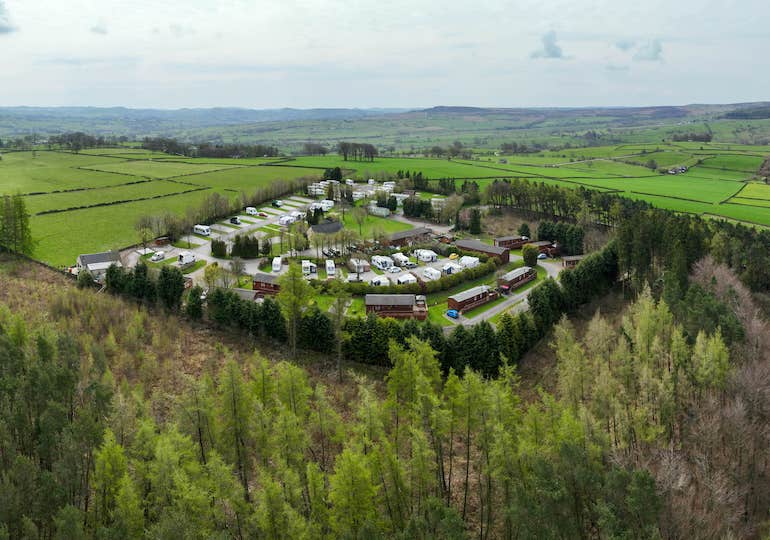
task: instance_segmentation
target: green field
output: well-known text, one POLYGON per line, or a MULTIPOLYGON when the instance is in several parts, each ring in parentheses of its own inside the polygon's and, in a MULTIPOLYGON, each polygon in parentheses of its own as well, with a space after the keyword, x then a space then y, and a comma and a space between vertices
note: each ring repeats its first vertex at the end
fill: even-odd
MULTIPOLYGON (((399 171, 420 172, 434 181, 445 176, 457 179, 458 188, 463 179, 473 179, 483 188, 496 179, 524 178, 552 185, 614 192, 672 210, 726 218, 770 226, 770 185, 747 181, 755 177, 770 147, 691 143, 638 143, 570 149, 500 157, 482 153, 472 159, 381 157, 371 162, 345 161, 338 155, 290 158, 217 159, 170 156, 128 147, 87 150, 77 154, 42 150, 5 153, 0 161, 0 193, 36 194, 26 196, 34 236, 38 242, 34 256, 55 265, 70 265, 78 254, 128 246, 140 240, 133 226, 138 215, 170 212, 180 214, 197 205, 206 195, 217 191, 231 199, 277 181, 320 176, 324 168, 338 166, 345 169, 344 175, 361 179, 391 177, 399 171), (691 167, 685 174, 660 174, 642 165, 653 158, 661 168, 684 163, 691 167), (74 208, 100 204, 105 206, 83 209, 74 208), (66 212, 37 215, 55 210, 66 212)), ((362 228, 363 237, 371 237, 376 231, 386 234, 410 228, 406 223, 370 216, 362 228)), ((358 226, 350 213, 345 213, 345 227, 358 232, 358 226)), ((630 131, 626 136, 630 141, 635 137, 630 131)))

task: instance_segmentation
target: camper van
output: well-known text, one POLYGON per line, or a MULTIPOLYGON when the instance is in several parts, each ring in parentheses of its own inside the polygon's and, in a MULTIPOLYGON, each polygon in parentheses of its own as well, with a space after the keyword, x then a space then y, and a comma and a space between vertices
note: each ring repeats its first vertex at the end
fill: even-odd
POLYGON ((334 261, 332 260, 326 260, 325 263, 326 272, 328 277, 334 277, 336 274, 336 266, 334 261))
POLYGON ((282 264, 282 259, 279 255, 278 257, 274 257, 272 261, 272 272, 278 272, 281 270, 282 264))
POLYGON ((197 224, 193 227, 193 232, 200 235, 208 236, 211 234, 211 230, 209 226, 197 224))
POLYGON ((253 215, 253 216, 258 214, 258 212, 257 208, 253 207, 246 207, 245 209, 245 213, 249 215, 253 215))
POLYGON ((196 261, 196 255, 190 252, 185 251, 178 254, 178 262, 179 266, 188 266, 194 264, 196 261))
POLYGON ((302 271, 303 275, 308 275, 317 273, 317 265, 308 260, 302 260, 301 263, 302 271))

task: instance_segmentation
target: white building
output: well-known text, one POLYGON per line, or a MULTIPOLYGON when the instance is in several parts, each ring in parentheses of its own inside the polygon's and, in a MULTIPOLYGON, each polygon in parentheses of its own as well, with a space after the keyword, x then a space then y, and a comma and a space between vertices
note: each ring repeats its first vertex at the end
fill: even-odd
POLYGON ((434 268, 430 267, 425 267, 422 272, 423 279, 430 281, 440 279, 441 275, 440 271, 434 268))
POLYGON ((120 267, 122 266, 118 251, 111 251, 102 253, 90 254, 82 254, 77 257, 77 266, 78 272, 87 270, 95 281, 102 282, 106 274, 108 268, 113 265, 120 267))
POLYGON ((480 265, 480 261, 478 257, 468 256, 462 256, 458 261, 461 266, 465 268, 474 268, 480 265))
POLYGON ((413 284, 417 283, 417 278, 411 273, 406 273, 400 274, 396 281, 400 285, 409 284, 413 284))

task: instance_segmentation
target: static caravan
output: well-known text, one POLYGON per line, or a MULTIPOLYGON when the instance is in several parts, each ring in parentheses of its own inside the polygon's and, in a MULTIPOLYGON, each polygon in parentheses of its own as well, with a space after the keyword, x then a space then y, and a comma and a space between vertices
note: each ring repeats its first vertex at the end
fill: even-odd
POLYGON ((390 281, 389 280, 386 276, 382 275, 373 278, 369 283, 373 286, 386 286, 390 285, 390 281))
POLYGON ((198 224, 193 227, 193 232, 200 235, 208 236, 211 234, 211 230, 209 226, 207 225, 202 225, 198 224))
POLYGON ((394 262, 392 258, 387 256, 376 255, 371 257, 371 261, 372 265, 382 270, 386 270, 391 267, 394 266, 394 262))
POLYGON ((480 265, 480 260, 478 257, 468 256, 463 256, 457 261, 463 268, 474 268, 480 265))
POLYGON ((196 256, 192 253, 187 251, 183 251, 178 256, 178 262, 179 266, 188 266, 194 264, 196 261, 196 256))
POLYGON ((408 273, 401 274, 397 279, 397 283, 400 285, 409 284, 413 284, 417 283, 417 278, 412 273, 408 273))
POLYGON ((504 293, 522 286, 532 280, 536 279, 537 275, 536 271, 532 267, 524 266, 509 272, 498 278, 498 286, 504 293))
POLYGON ((444 264, 441 270, 444 274, 448 275, 452 275, 460 272, 465 268, 459 264, 452 261, 448 261, 445 265, 444 264))
POLYGON ((279 256, 273 258, 272 263, 272 271, 274 272, 278 272, 281 270, 282 266, 282 258, 279 256))
POLYGON ((334 277, 336 274, 336 266, 334 261, 332 260, 326 260, 325 263, 325 269, 328 277, 334 277))
POLYGON ((424 262, 434 262, 438 260, 438 255, 434 251, 425 249, 419 249, 414 252, 419 261, 424 262))
POLYGON ((409 258, 405 255, 402 253, 398 252, 391 255, 392 258, 395 265, 399 266, 403 266, 409 262, 409 258))
POLYGON ((423 270, 422 275, 424 280, 431 281, 440 279, 441 275, 440 271, 432 267, 428 267, 423 270))
POLYGON ((317 273, 317 265, 309 260, 302 260, 301 263, 302 271, 303 275, 308 275, 317 273))

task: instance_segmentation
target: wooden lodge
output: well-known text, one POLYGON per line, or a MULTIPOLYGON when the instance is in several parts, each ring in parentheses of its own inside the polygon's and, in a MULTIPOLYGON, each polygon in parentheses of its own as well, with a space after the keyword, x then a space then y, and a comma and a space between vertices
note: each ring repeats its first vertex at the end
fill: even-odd
POLYGON ((503 275, 498 278, 498 287, 505 292, 515 289, 537 278, 537 271, 529 266, 525 266, 513 270, 503 275))
POLYGON ((564 268, 574 268, 581 260, 585 258, 585 255, 574 255, 572 256, 566 256, 562 257, 562 263, 564 268))
POLYGON ((408 318, 412 318, 420 320, 426 320, 428 313, 425 296, 412 294, 366 294, 365 299, 366 313, 373 313, 380 317, 389 317, 403 319, 408 318))
POLYGON ((280 290, 280 286, 278 283, 279 276, 260 272, 255 274, 253 278, 252 288, 256 293, 257 296, 263 296, 268 295, 272 296, 277 294, 280 290))
POLYGON ((529 238, 525 236, 505 236, 503 237, 499 237, 494 239, 494 245, 500 247, 511 249, 519 249, 525 244, 529 242, 529 238))
POLYGON ((456 310, 460 312, 467 311, 475 308, 495 299, 498 297, 498 292, 487 285, 481 285, 467 290, 451 296, 447 300, 448 308, 456 310))
POLYGON ((526 243, 537 247, 540 253, 544 253, 552 257, 557 256, 560 251, 558 244, 545 240, 540 241, 528 242, 526 243))
POLYGON ((461 250, 485 254, 491 257, 496 257, 503 263, 508 263, 510 259, 509 249, 504 247, 488 245, 477 240, 470 239, 466 240, 457 240, 454 245, 461 250))

